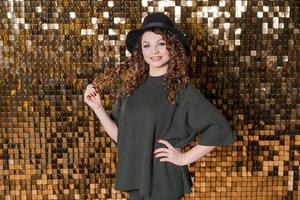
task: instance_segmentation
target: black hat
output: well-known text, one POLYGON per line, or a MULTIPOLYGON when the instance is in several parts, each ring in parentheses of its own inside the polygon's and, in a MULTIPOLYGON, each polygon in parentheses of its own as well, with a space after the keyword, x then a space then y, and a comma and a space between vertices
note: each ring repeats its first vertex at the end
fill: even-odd
POLYGON ((127 34, 126 41, 126 45, 129 52, 132 53, 135 46, 138 41, 138 38, 146 31, 151 28, 156 27, 167 30, 177 35, 182 44, 185 49, 187 54, 189 55, 190 53, 190 45, 187 39, 184 34, 175 27, 175 25, 171 19, 166 15, 162 13, 158 12, 154 13, 152 13, 145 17, 145 18, 142 24, 142 28, 138 29, 132 30, 127 34))

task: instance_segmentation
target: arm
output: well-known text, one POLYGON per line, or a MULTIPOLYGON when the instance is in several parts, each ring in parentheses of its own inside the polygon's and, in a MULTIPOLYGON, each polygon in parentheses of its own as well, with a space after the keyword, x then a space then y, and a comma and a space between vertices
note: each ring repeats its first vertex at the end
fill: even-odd
POLYGON ((92 84, 91 84, 87 86, 85 91, 84 94, 84 100, 91 108, 93 110, 100 121, 104 129, 111 138, 116 142, 117 142, 118 128, 117 124, 114 122, 106 112, 101 102, 101 99, 99 94, 96 90, 94 85, 92 84))
POLYGON ((184 153, 184 161, 185 165, 191 164, 192 163, 198 160, 216 148, 216 146, 209 146, 197 145, 188 151, 184 153))
POLYGON ((180 166, 188 165, 189 164, 196 161, 207 154, 213 150, 217 146, 208 146, 198 145, 198 144, 188 151, 183 153, 182 153, 180 149, 174 148, 168 141, 164 140, 158 140, 159 143, 165 144, 166 148, 159 148, 154 150, 154 158, 160 158, 161 163, 162 162, 170 162, 180 166))
POLYGON ((102 105, 97 108, 94 109, 94 111, 96 115, 100 121, 103 127, 109 136, 116 142, 117 142, 118 128, 118 126, 116 124, 109 116, 106 112, 103 106, 102 105))

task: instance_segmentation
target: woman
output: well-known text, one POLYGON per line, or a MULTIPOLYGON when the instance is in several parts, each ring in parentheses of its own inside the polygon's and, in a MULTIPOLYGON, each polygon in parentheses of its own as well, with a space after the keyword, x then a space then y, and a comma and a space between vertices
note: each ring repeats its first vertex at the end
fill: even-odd
POLYGON ((185 193, 190 193, 192 184, 187 165, 197 160, 213 150, 218 145, 224 145, 233 143, 232 131, 226 119, 207 99, 190 84, 187 74, 187 58, 190 53, 190 47, 186 38, 174 25, 171 19, 162 13, 152 13, 145 18, 141 29, 133 30, 128 33, 126 40, 127 49, 133 54, 127 62, 97 78, 94 83, 87 86, 84 96, 85 101, 94 111, 100 120, 103 127, 117 145, 118 150, 116 180, 116 190, 129 192, 129 199, 139 199, 172 200, 181 199, 185 193), (111 114, 107 115, 101 103, 99 92, 120 73, 122 78, 122 85, 111 114), (198 144, 187 152, 181 152, 181 148, 189 144, 196 136, 198 144))

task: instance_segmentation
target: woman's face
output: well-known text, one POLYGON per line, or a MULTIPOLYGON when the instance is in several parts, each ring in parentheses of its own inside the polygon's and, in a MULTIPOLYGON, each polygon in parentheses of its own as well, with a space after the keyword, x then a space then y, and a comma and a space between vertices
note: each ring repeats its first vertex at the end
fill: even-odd
POLYGON ((169 52, 166 47, 166 41, 162 39, 162 36, 151 31, 146 31, 143 35, 141 41, 142 52, 145 62, 149 64, 150 68, 160 68, 162 71, 164 67, 166 71, 167 67, 168 69, 168 63, 170 59, 169 52))

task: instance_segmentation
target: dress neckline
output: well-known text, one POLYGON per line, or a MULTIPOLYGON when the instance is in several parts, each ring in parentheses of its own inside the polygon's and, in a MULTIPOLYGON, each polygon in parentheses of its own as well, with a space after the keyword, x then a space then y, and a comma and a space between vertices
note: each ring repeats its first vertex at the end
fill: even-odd
POLYGON ((146 84, 148 85, 155 86, 161 85, 161 87, 164 83, 165 74, 157 76, 153 76, 149 75, 148 76, 146 80, 146 84))

